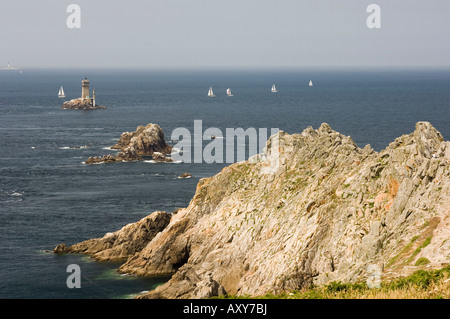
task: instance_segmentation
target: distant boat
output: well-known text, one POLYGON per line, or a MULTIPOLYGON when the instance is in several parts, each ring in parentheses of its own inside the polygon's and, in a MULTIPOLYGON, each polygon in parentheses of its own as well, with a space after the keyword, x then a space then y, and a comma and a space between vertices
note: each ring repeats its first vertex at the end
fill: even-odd
POLYGON ((227 96, 233 96, 233 93, 232 95, 231 90, 229 87, 227 90, 227 96))
POLYGON ((312 80, 310 80, 309 85, 311 88, 313 85, 312 80))
POLYGON ((210 87, 208 93, 208 97, 215 97, 214 93, 213 92, 212 87, 210 87))
POLYGON ((271 92, 275 93, 278 92, 274 83, 271 89, 271 92))
POLYGON ((62 86, 61 86, 58 93, 58 97, 60 98, 64 98, 65 96, 64 90, 62 86))

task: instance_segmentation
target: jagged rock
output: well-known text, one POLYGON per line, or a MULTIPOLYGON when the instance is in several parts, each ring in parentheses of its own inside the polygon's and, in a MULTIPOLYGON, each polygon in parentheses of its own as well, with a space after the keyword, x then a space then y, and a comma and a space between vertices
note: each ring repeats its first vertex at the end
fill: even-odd
POLYGON ((186 172, 182 174, 178 177, 181 178, 191 178, 192 176, 192 174, 186 172))
POLYGON ((85 164, 108 163, 116 162, 133 161, 140 160, 141 156, 137 154, 133 146, 131 146, 124 149, 124 150, 120 152, 116 155, 110 155, 110 154, 100 157, 89 157, 85 162, 85 164))
POLYGON ((172 158, 166 156, 160 152, 154 152, 152 155, 153 160, 157 162, 173 162, 172 158))
POLYGON ((135 132, 128 132, 122 133, 121 137, 115 145, 110 148, 120 150, 120 152, 116 155, 107 154, 101 157, 89 157, 85 162, 85 164, 105 163, 141 160, 143 156, 152 156, 155 161, 171 162, 172 158, 165 156, 171 153, 172 147, 165 142, 163 131, 159 125, 150 123, 146 126, 139 126, 135 132))
POLYGON ((87 110, 100 109, 104 109, 107 107, 103 106, 94 106, 92 101, 91 99, 87 99, 77 98, 78 99, 73 99, 69 101, 64 102, 62 106, 62 109, 76 109, 87 110))
POLYGON ((246 294, 253 296, 268 293, 278 293, 306 287, 312 283, 322 284, 335 280, 346 282, 365 281, 373 274, 373 269, 383 269, 382 277, 387 279, 409 274, 423 266, 415 266, 415 261, 422 256, 430 261, 426 268, 440 268, 450 263, 450 145, 428 122, 420 122, 413 133, 399 137, 379 154, 368 146, 361 149, 348 137, 334 131, 325 123, 316 130, 309 127, 300 134, 288 134, 281 131, 267 140, 265 152, 246 161, 230 165, 213 177, 200 179, 195 194, 188 207, 180 209, 172 216, 169 224, 119 268, 120 272, 146 276, 172 274, 172 279, 139 298, 198 298, 209 297, 221 291, 239 295, 246 294))
POLYGON ((60 244, 52 251, 56 253, 82 253, 92 255, 93 258, 100 261, 122 261, 126 260, 131 256, 138 252, 160 232, 167 226, 170 221, 170 215, 164 212, 157 211, 153 213, 137 222, 125 226, 121 229, 113 233, 106 233, 103 237, 89 240, 73 245, 69 247, 65 244, 60 244))
POLYGON ((165 142, 164 133, 159 125, 150 123, 145 126, 138 126, 134 132, 123 132, 119 140, 115 145, 110 148, 115 149, 124 150, 128 147, 133 146, 137 154, 141 156, 151 156, 154 152, 158 152, 166 155, 171 153, 172 147, 165 142))
POLYGON ((196 298, 201 299, 208 298, 219 295, 219 283, 216 281, 212 279, 212 275, 210 272, 205 275, 205 279, 197 283, 195 288, 193 292, 193 297, 196 298))
POLYGON ((63 253, 67 253, 69 251, 67 245, 63 243, 62 243, 58 245, 53 249, 54 254, 55 253, 59 253, 59 254, 63 253))

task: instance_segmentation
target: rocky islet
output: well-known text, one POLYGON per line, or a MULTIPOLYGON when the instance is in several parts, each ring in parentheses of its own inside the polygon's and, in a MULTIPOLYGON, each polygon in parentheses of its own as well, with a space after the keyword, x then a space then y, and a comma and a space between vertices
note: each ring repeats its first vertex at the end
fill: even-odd
POLYGON ((116 155, 107 154, 109 155, 89 157, 84 164, 112 163, 114 162, 133 161, 141 160, 145 156, 151 156, 156 162, 172 162, 171 158, 167 156, 172 150, 172 146, 166 143, 163 130, 159 125, 150 123, 145 126, 138 126, 134 132, 124 132, 116 144, 110 147, 111 149, 120 150, 116 155))

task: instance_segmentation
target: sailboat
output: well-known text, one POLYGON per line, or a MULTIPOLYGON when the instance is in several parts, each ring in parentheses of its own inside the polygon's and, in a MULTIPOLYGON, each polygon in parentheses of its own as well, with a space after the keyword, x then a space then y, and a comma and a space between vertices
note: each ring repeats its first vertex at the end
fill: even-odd
POLYGON ((65 96, 64 90, 62 86, 61 86, 58 93, 58 97, 60 98, 64 98, 65 96))
POLYGON ((214 93, 213 92, 212 87, 210 87, 208 93, 208 97, 215 97, 214 93))
POLYGON ((278 92, 274 83, 271 89, 271 92, 275 93, 278 92))
POLYGON ((229 96, 229 97, 234 95, 231 93, 231 89, 229 87, 227 90, 227 96, 229 96))
POLYGON ((313 85, 312 80, 310 80, 309 85, 311 88, 313 85))

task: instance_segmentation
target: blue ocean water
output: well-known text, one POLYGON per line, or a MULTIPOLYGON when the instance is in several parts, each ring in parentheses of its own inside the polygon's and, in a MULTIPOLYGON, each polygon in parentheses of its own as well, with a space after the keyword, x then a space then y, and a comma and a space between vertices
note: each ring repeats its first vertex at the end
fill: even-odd
POLYGON ((415 71, 337 71, 184 71, 24 70, 23 73, 0 71, 0 298, 126 298, 164 282, 168 278, 140 278, 119 275, 116 271, 118 264, 94 262, 84 255, 54 255, 48 251, 63 242, 69 245, 117 230, 129 223, 137 221, 155 210, 171 211, 188 205, 200 178, 215 175, 226 163, 162 163, 138 162, 92 165, 84 165, 83 161, 89 157, 111 153, 108 147, 114 144, 123 132, 135 130, 138 125, 157 123, 162 127, 169 143, 174 128, 184 127, 193 132, 194 120, 202 120, 203 129, 217 127, 225 134, 227 128, 278 128, 289 133, 299 133, 308 126, 316 128, 325 121, 336 131, 351 136, 361 148, 368 144, 379 152, 398 136, 411 133, 417 121, 430 121, 448 141, 450 134, 450 71, 429 70, 415 71), (97 103, 108 106, 103 111, 61 110, 62 101, 81 96, 81 80, 86 76, 91 82, 91 89, 96 88, 97 103), (74 263, 81 266, 81 289, 66 287, 67 266, 74 263), (56 93, 62 84, 68 97, 59 100, 56 93), (184 172, 192 172, 192 179, 177 179, 184 172), (206 96, 211 85, 217 97, 211 99, 206 96), (271 85, 276 83, 279 93, 270 92, 271 85), (231 87, 234 97, 227 97, 224 92, 231 87), (314 82, 314 87, 307 86, 310 79, 314 82))

